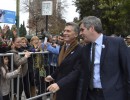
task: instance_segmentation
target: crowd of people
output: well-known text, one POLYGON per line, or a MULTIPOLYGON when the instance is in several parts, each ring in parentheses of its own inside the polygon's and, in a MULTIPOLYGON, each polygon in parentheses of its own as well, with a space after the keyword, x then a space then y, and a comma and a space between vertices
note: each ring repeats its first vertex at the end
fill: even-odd
MULTIPOLYGON (((5 56, 1 57, 1 64, 0 69, 1 67, 0 75, 1 79, 0 81, 1 85, 0 90, 3 100, 10 100, 10 79, 14 78, 14 89, 15 95, 17 92, 17 81, 16 77, 18 76, 20 77, 19 88, 20 86, 19 93, 19 100, 21 100, 21 96, 23 89, 27 98, 44 93, 47 91, 54 92, 53 96, 54 100, 130 100, 130 65, 129 61, 130 55, 129 47, 130 43, 130 36, 128 36, 124 39, 120 37, 112 36, 107 36, 103 34, 103 30, 101 20, 94 16, 89 16, 83 18, 79 25, 73 22, 66 23, 63 34, 58 35, 49 35, 42 40, 40 40, 37 36, 33 36, 29 42, 25 37, 21 37, 15 36, 11 42, 6 40, 6 44, 10 44, 6 46, 1 46, 1 53, 5 52, 8 53, 13 53, 14 60, 13 61, 14 66, 14 71, 11 71, 10 62, 10 56, 5 56), (48 51, 50 52, 47 54, 31 54, 31 52, 43 52, 48 51), (47 90, 45 90, 45 86, 46 82, 50 84, 47 84, 47 90), (24 52, 24 55, 19 55, 19 52, 24 52), (80 35, 81 39, 78 39, 80 35)), ((5 40, 2 36, 0 40, 4 45, 5 40)), ((41 97, 36 100, 42 100, 41 97)), ((18 96, 14 96, 15 100, 18 96)))
MULTIPOLYGON (((0 84, 1 90, 1 95, 3 96, 3 100, 10 100, 10 79, 14 79, 14 99, 17 99, 15 94, 17 94, 17 85, 20 85, 19 86, 19 100, 21 100, 21 96, 24 89, 24 91, 27 99, 38 94, 40 94, 46 92, 45 87, 45 83, 44 79, 46 76, 47 75, 51 73, 56 69, 57 65, 57 59, 59 52, 61 45, 62 47, 63 42, 63 38, 62 34, 58 36, 54 36, 50 35, 46 37, 45 38, 44 40, 40 40, 38 36, 32 36, 32 37, 29 42, 26 37, 21 37, 15 36, 17 37, 12 38, 12 40, 3 38, 1 35, 0 39, 1 39, 0 53, 6 54, 4 53, 13 53, 13 73, 11 70, 11 60, 10 56, 4 56, 4 55, 0 58, 1 60, 1 69, 0 73, 1 79, 0 81, 1 85, 0 84), (17 83, 17 79, 18 75, 20 76, 20 80, 19 84, 17 83), (45 54, 43 52, 45 51, 49 51, 49 53, 45 54), (20 55, 19 53, 23 51, 24 55, 20 55), (42 52, 38 54, 36 54, 34 53, 37 52, 42 52), (4 64, 4 60, 6 59, 6 61, 4 64), (32 52, 33 54, 30 53, 32 52)), ((37 99, 40 100, 42 100, 42 98, 37 99)))

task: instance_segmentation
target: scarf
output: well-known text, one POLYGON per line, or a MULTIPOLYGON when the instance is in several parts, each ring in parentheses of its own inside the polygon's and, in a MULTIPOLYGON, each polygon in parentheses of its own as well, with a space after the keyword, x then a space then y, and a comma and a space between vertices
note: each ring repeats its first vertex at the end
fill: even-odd
POLYGON ((60 67, 60 65, 65 58, 66 56, 67 58, 68 54, 74 50, 78 44, 77 40, 74 40, 74 42, 73 40, 67 50, 65 50, 66 46, 65 43, 62 47, 58 58, 58 64, 60 67))

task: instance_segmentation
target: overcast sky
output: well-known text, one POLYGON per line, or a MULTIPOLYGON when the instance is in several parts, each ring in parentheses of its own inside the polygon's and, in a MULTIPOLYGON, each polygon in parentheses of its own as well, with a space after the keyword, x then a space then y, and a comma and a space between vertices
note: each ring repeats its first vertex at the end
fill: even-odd
POLYGON ((66 9, 67 13, 66 11, 66 16, 65 17, 67 22, 69 22, 74 21, 72 20, 76 17, 79 17, 79 15, 76 11, 76 7, 74 6, 72 1, 75 1, 73 0, 67 0, 68 7, 66 9))
MULTIPOLYGON (((73 21, 74 16, 75 17, 78 17, 79 15, 80 14, 76 13, 76 8, 73 4, 72 6, 73 3, 71 2, 74 0, 67 0, 68 7, 66 7, 66 9, 65 18, 67 22, 73 21)), ((16 11, 16 0, 0 0, 0 9, 11 10, 12 11, 16 11)), ((20 25, 24 20, 25 22, 25 24, 27 24, 28 16, 28 14, 26 13, 20 12, 20 25)))

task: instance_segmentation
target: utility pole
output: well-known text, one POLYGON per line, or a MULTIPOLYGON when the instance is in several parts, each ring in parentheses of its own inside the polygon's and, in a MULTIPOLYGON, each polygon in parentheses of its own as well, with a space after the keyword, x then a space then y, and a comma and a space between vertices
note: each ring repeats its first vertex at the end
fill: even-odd
POLYGON ((46 32, 48 32, 48 15, 46 15, 46 32))
POLYGON ((20 0, 16 0, 16 21, 17 33, 19 37, 19 14, 20 4, 20 0))

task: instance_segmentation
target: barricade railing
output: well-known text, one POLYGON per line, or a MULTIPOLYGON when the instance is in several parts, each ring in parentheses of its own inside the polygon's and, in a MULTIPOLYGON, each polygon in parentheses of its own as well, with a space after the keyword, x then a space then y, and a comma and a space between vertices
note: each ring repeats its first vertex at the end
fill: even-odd
MULTIPOLYGON (((45 75, 47 75, 45 77, 52 72, 50 70, 51 68, 49 64, 49 59, 50 61, 49 56, 49 52, 47 51, 43 51, 45 52, 31 52, 31 55, 33 59, 33 69, 34 75, 35 79, 34 77, 35 83, 34 81, 35 89, 35 94, 37 95, 34 95, 29 98, 26 99, 33 100, 35 97, 35 99, 38 98, 42 98, 42 97, 47 99, 48 97, 49 99, 50 100, 51 100, 52 96, 51 94, 53 94, 51 92, 47 92, 46 94, 46 91, 47 87, 50 83, 49 84, 44 81, 44 77, 41 77, 40 75, 41 73, 39 69, 38 71, 39 71, 37 75, 37 69, 37 68, 34 63, 35 63, 35 58, 37 55, 41 55, 43 58, 44 59, 40 58, 44 61, 41 61, 45 63, 44 64, 46 65, 42 66, 47 68, 45 71, 46 71, 45 75), (43 78, 42 80, 40 79, 43 78)), ((22 52, 18 53, 21 55, 24 55, 24 53, 22 52)), ((39 63, 41 63, 40 61, 39 63)), ((43 65, 39 65, 41 66, 43 65)))
POLYGON ((52 100, 53 98, 53 93, 52 92, 49 92, 45 93, 32 97, 28 99, 25 100, 33 100, 38 98, 41 97, 45 96, 50 95, 50 96, 49 100, 52 100))
MULTIPOLYGON (((46 66, 47 69, 45 70, 48 70, 48 74, 50 74, 50 70, 49 59, 49 52, 47 51, 43 51, 45 52, 30 52, 32 57, 33 63, 32 61, 33 65, 32 63, 33 67, 32 65, 33 69, 34 77, 33 81, 34 81, 35 94, 33 96, 30 92, 32 92, 31 88, 30 87, 30 79, 33 78, 28 76, 28 78, 29 86, 28 83, 26 87, 29 87, 30 90, 29 90, 30 97, 26 98, 20 99, 23 100, 32 100, 38 98, 40 98, 44 96, 47 96, 48 99, 48 95, 50 95, 49 98, 49 100, 51 100, 52 96, 53 93, 51 92, 46 92, 47 85, 50 85, 48 84, 43 80, 45 79, 41 80, 40 77, 41 79, 40 75, 37 76, 39 76, 38 78, 39 80, 38 85, 41 87, 37 87, 36 78, 35 80, 36 76, 35 76, 37 73, 35 73, 35 71, 37 72, 37 69, 38 68, 33 68, 37 66, 34 66, 34 60, 36 59, 34 59, 36 55, 41 55, 42 58, 43 56, 45 61, 46 59, 46 65, 42 67, 44 67, 46 66), (42 89, 40 88, 44 87, 44 91, 45 92, 41 91, 42 89), (37 88, 39 89, 41 89, 37 91, 37 88), (44 84, 41 83, 43 82, 44 84), (42 86, 43 85, 45 86, 42 86), (42 92, 39 92, 40 91, 42 92)), ((0 56, 11 56, 11 71, 15 70, 13 69, 14 65, 13 60, 13 53, 1 53, 0 56)), ((21 81, 20 81, 21 79, 19 75, 18 74, 17 81, 17 95, 16 93, 17 100, 19 100, 19 95, 20 97, 19 93, 20 88, 21 89, 20 85, 19 85, 21 81)), ((12 78, 11 83, 11 100, 14 100, 14 94, 15 96, 14 91, 14 82, 12 78)), ((24 92, 24 87, 25 85, 23 79, 24 81, 24 77, 22 77, 22 84, 23 90, 24 92)), ((20 52, 19 55, 23 56, 24 54, 24 52, 20 52)), ((38 74, 42 74, 41 73, 40 70, 38 70, 39 71, 38 74)), ((47 73, 44 74, 47 75, 47 73)), ((28 72, 27 74, 29 74, 28 72)))

